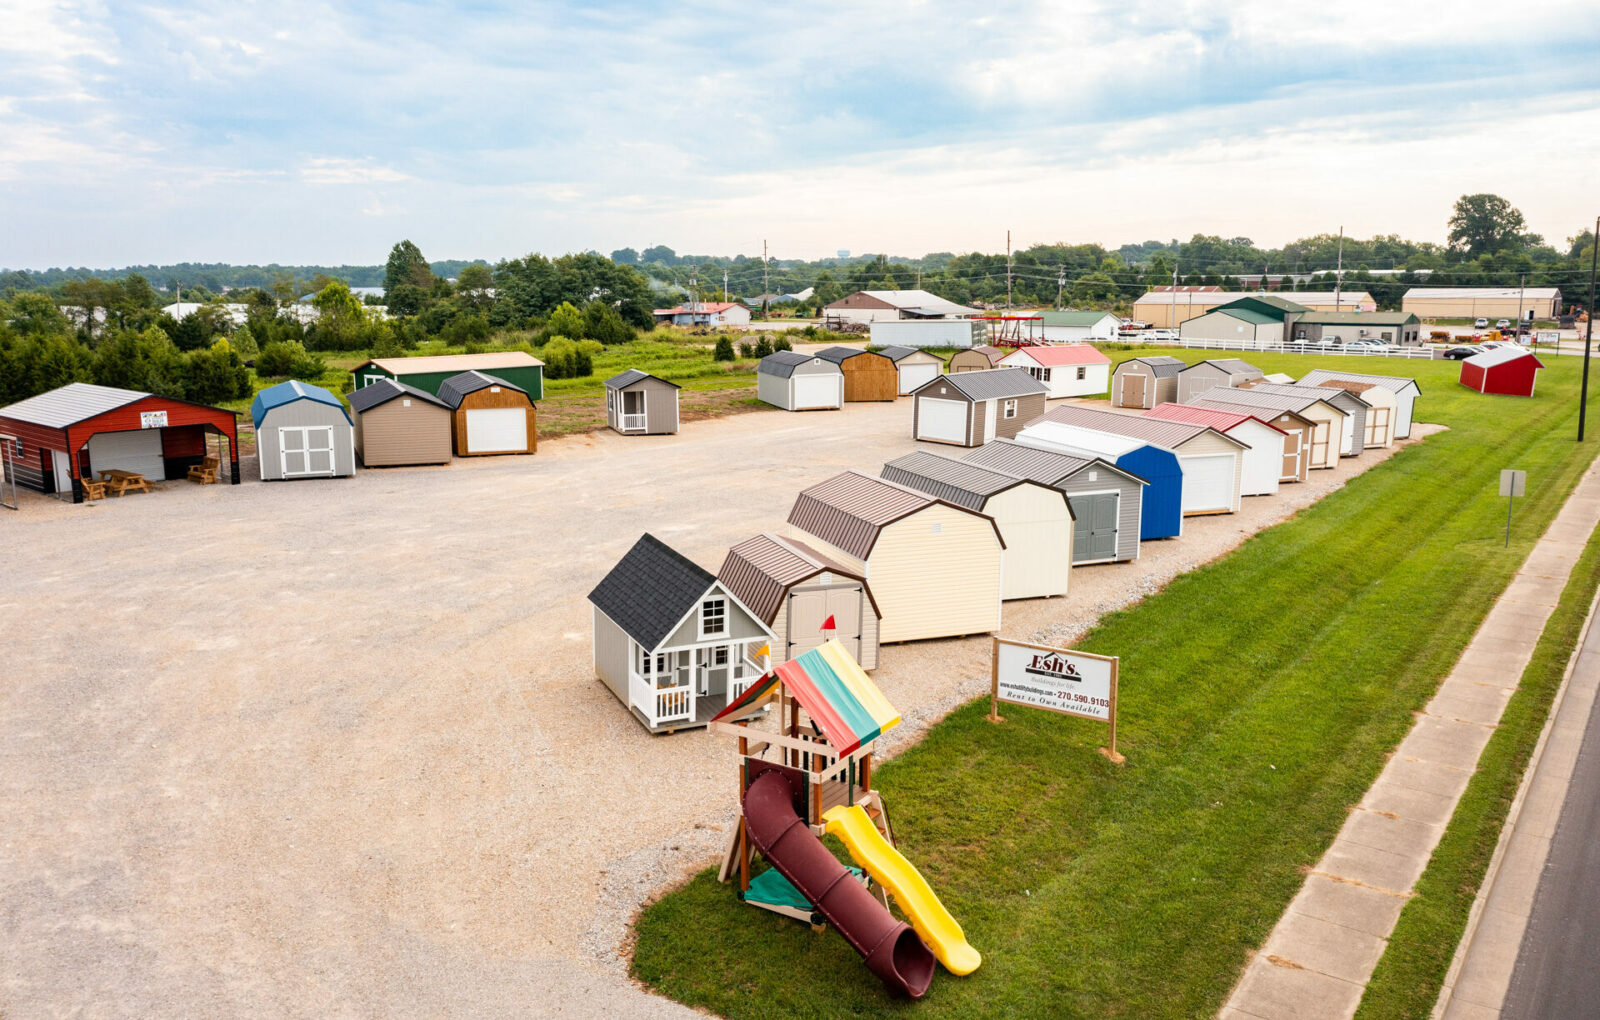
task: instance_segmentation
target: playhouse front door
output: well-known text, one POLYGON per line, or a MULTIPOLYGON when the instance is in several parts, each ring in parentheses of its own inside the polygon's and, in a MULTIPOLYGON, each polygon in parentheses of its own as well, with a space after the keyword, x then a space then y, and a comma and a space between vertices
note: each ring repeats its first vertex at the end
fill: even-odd
POLYGON ((723 695, 728 691, 728 682, 732 649, 728 646, 715 646, 710 648, 704 648, 696 650, 696 674, 697 692, 700 696, 723 695))

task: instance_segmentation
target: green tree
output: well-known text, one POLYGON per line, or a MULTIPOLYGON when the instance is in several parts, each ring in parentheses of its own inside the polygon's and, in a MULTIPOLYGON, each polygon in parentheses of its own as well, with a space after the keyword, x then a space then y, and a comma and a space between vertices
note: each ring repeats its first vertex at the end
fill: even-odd
POLYGON ((430 294, 420 288, 408 283, 404 283, 386 291, 385 300, 389 314, 402 317, 414 316, 419 314, 428 306, 430 294))
POLYGON ((95 354, 93 370, 95 382, 101 385, 150 392, 173 397, 185 397, 183 357, 167 333, 157 326, 150 326, 142 332, 120 330, 109 332, 95 354))
POLYGON ((343 281, 335 280, 318 292, 311 302, 319 313, 311 335, 311 341, 317 349, 336 351, 359 349, 362 327, 367 323, 367 316, 362 304, 343 281))
POLYGON ((545 326, 545 334, 552 338, 560 337, 581 338, 585 335, 585 321, 579 309, 569 302, 563 302, 552 310, 545 326))
POLYGON ((409 240, 403 240, 393 246, 387 260, 384 279, 384 287, 386 294, 402 284, 408 284, 426 291, 432 289, 435 278, 429 265, 417 245, 409 240))
POLYGON ((193 352, 185 359, 184 372, 186 395, 188 399, 212 404, 248 396, 251 391, 249 373, 240 357, 226 339, 219 339, 210 348, 193 352))
POLYGON ((1523 233, 1526 224, 1523 215, 1504 198, 1495 194, 1481 193, 1461 196, 1456 202, 1449 223, 1448 243, 1451 248, 1470 259, 1482 255, 1525 246, 1529 237, 1523 233))
POLYGON ((314 378, 320 376, 326 368, 321 360, 309 354, 301 343, 294 341, 275 341, 266 345, 257 359, 256 370, 258 375, 265 377, 282 377, 295 376, 303 378, 314 378))
POLYGON ((583 335, 606 345, 611 345, 629 342, 637 338, 634 329, 625 323, 615 307, 600 301, 592 301, 585 307, 583 315, 584 322, 583 335))
POLYGON ((715 345, 713 357, 715 361, 735 361, 735 354, 733 344, 728 336, 720 336, 715 345))
POLYGON ((610 255, 611 260, 619 264, 633 266, 638 265, 640 261, 640 257, 638 252, 630 247, 626 247, 621 249, 615 250, 610 255))
POLYGON ((24 337, 50 335, 65 335, 71 332, 71 323, 53 300, 44 294, 36 292, 19 293, 12 302, 9 320, 18 335, 24 337))
POLYGON ((237 328, 231 338, 231 346, 243 359, 248 360, 254 359, 260 352, 259 346, 248 323, 237 328))

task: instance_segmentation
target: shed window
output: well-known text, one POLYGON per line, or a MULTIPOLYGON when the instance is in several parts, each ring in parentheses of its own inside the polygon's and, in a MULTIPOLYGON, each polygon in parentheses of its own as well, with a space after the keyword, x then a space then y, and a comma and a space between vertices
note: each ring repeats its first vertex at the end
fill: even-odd
POLYGON ((819 577, 819 583, 823 585, 831 585, 833 582, 833 575, 829 572, 822 572, 819 577))
POLYGON ((942 522, 933 522, 930 527, 930 533, 936 535, 942 534, 942 522))
POLYGON ((727 665, 728 659, 728 650, 727 646, 716 646, 712 652, 712 666, 723 666, 727 665))
POLYGON ((403 398, 402 403, 402 407, 409 407, 412 403, 411 398, 403 398))
POLYGON ((727 617, 725 600, 721 598, 714 598, 703 601, 701 607, 701 637, 726 635, 727 631, 727 617))
POLYGON ((1043 382, 1049 382, 1051 379, 1051 368, 1039 368, 1035 367, 1028 370, 1030 375, 1037 380, 1043 382))
POLYGON ((1016 417, 1018 412, 1018 401, 1015 399, 1007 399, 1003 405, 1003 417, 1007 419, 1011 419, 1016 417))
POLYGON ((1076 371, 1076 380, 1086 380, 1086 366, 1079 366, 1076 371))

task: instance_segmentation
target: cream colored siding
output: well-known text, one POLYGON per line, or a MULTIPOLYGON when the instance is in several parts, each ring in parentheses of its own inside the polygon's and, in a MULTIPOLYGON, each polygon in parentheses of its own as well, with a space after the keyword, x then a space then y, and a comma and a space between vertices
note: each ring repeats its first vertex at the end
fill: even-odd
POLYGON ((878 650, 881 638, 879 631, 879 620, 870 600, 863 594, 864 603, 863 610, 860 665, 866 670, 877 669, 879 658, 878 650))
POLYGON ((791 524, 789 533, 845 566, 865 573, 882 615, 880 643, 994 632, 1000 627, 1001 549, 993 527, 988 519, 937 503, 883 528, 866 564, 791 524))
POLYGON ((1330 405, 1316 404, 1298 412, 1303 416, 1313 421, 1315 425, 1308 454, 1311 458, 1310 468, 1334 468, 1337 464, 1339 453, 1339 442, 1344 430, 1344 421, 1348 416, 1330 405))
POLYGON ((399 396, 358 415, 357 443, 363 465, 373 466, 445 463, 452 459, 451 410, 411 397, 399 396))
POLYGON ((1241 495, 1275 495, 1278 491, 1283 469, 1287 437, 1275 428, 1257 421, 1245 420, 1227 433, 1251 447, 1241 455, 1241 495))
POLYGON ((1067 595, 1073 547, 1072 520, 1061 491, 1032 483, 1011 487, 986 501, 985 512, 995 519, 1005 540, 1002 598, 1007 600, 1067 595))
POLYGON ((1231 492, 1231 510, 1236 512, 1240 507, 1240 493, 1242 482, 1242 459, 1238 446, 1221 436, 1210 432, 1206 432, 1185 443, 1176 451, 1181 465, 1185 457, 1194 455, 1229 454, 1233 456, 1233 470, 1234 476, 1231 492))

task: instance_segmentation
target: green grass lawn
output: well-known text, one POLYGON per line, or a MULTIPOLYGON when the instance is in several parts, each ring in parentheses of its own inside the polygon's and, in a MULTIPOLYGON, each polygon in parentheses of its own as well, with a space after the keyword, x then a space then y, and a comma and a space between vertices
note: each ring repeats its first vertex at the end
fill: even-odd
MULTIPOLYGON (((903 850, 938 890, 986 961, 978 972, 960 980, 942 972, 917 1006, 892 1003, 842 939, 741 905, 708 871, 644 911, 638 921, 634 974, 677 1000, 736 1016, 837 1016, 914 1010, 929 1015, 989 1016, 1190 1017, 1211 1015, 1384 762, 1589 462, 1594 447, 1575 445, 1577 359, 1556 362, 1540 379, 1538 399, 1484 397, 1457 386, 1455 363, 1364 360, 1353 368, 1416 376, 1423 390, 1418 419, 1450 426, 1217 562, 1180 577, 1155 597, 1104 618, 1079 647, 1122 657, 1119 745, 1129 763, 1115 768, 1093 751, 1104 739, 1103 726, 1015 707, 998 728, 983 720, 987 699, 961 707, 877 773, 903 850), (1526 468, 1530 495, 1519 503, 1509 551, 1502 548, 1505 505, 1496 494, 1500 468, 1526 468)), ((1295 374, 1344 360, 1263 353, 1248 359, 1265 370, 1295 374)), ((1208 352, 1159 350, 1198 362, 1208 352)))

